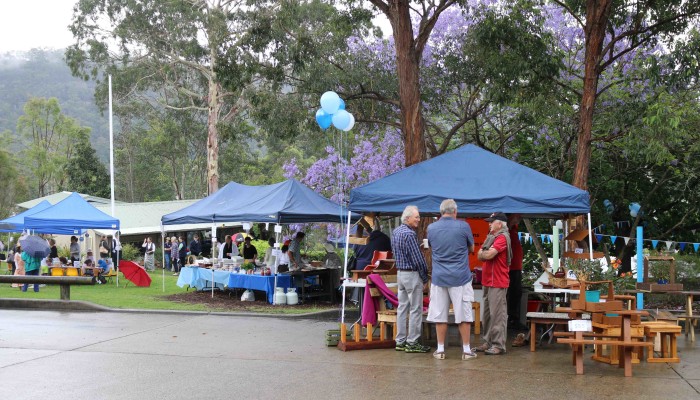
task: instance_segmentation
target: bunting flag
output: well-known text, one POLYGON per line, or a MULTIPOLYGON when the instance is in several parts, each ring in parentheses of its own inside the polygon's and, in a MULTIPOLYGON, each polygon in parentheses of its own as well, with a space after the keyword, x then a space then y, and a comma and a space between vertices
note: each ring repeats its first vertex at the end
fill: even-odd
POLYGON ((680 244, 680 249, 682 252, 685 248, 687 244, 688 243, 682 242, 680 244))
POLYGON ((655 249, 656 249, 656 248, 658 244, 659 240, 652 240, 652 248, 655 249))
POLYGON ((552 243, 553 243, 554 239, 554 235, 548 235, 549 237, 549 242, 552 243))
POLYGON ((700 248, 700 243, 694 243, 693 245, 695 252, 698 252, 699 246, 700 248))
POLYGON ((532 237, 527 238, 529 239, 529 243, 532 244, 533 244, 533 240, 532 237))
POLYGON ((540 239, 542 243, 545 243, 545 239, 546 235, 544 234, 540 234, 540 239))
POLYGON ((610 236, 612 244, 614 245, 617 238, 617 236, 610 235, 612 236, 610 236))
POLYGON ((530 241, 530 234, 528 233, 524 233, 524 236, 525 240, 530 241))
POLYGON ((630 238, 631 237, 623 237, 625 245, 628 245, 630 238))
POLYGON ((665 243, 667 247, 667 250, 672 250, 672 247, 674 242, 672 241, 666 241, 665 243))
POLYGON ((596 237, 597 242, 601 243, 600 242, 602 241, 603 237, 603 235, 601 234, 597 234, 596 237))

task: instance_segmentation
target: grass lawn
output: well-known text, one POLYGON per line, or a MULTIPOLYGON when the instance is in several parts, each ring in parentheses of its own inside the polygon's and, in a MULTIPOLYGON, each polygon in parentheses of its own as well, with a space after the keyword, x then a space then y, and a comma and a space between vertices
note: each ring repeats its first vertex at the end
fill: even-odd
MULTIPOLYGON (((166 272, 163 280, 162 270, 157 270, 151 274, 152 282, 150 287, 138 287, 129 282, 120 274, 119 286, 116 285, 116 278, 112 278, 114 282, 101 285, 79 285, 71 286, 71 300, 81 300, 113 308, 134 309, 179 310, 204 311, 233 311, 256 312, 275 314, 298 314, 326 310, 338 307, 330 305, 306 306, 302 307, 290 306, 273 306, 261 301, 255 302, 241 302, 237 299, 217 292, 214 301, 210 301, 211 297, 203 294, 181 288, 176 285, 178 277, 166 272), (163 281, 165 281, 165 290, 163 290, 163 281)), ((0 298, 60 299, 59 286, 55 285, 41 287, 39 293, 34 293, 31 284, 27 292, 22 292, 17 288, 12 288, 10 284, 1 284, 0 289, 0 298)))

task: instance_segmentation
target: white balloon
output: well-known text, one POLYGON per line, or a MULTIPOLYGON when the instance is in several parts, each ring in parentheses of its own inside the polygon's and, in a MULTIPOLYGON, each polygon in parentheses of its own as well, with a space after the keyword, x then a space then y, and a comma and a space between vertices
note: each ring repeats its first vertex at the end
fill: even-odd
POLYGON ((349 118, 350 116, 349 122, 346 127, 341 130, 345 131, 350 131, 353 127, 355 123, 355 119, 353 115, 354 114, 349 113, 349 118))

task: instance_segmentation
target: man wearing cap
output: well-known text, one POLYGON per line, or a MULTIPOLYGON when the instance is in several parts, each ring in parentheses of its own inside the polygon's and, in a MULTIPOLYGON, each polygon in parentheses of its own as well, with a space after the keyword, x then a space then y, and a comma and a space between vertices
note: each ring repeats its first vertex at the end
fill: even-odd
POLYGON ((403 212, 401 218, 402 224, 393 231, 392 240, 393 253, 396 260, 398 289, 398 297, 396 347, 396 351, 404 351, 408 353, 425 353, 430 351, 430 347, 419 343, 422 331, 422 320, 423 290, 428 281, 427 266, 419 247, 415 230, 421 221, 417 206, 407 206, 403 212), (408 319, 408 330, 406 325, 408 319))
POLYGON ((484 327, 483 344, 474 350, 481 351, 488 355, 498 355, 506 353, 507 307, 506 295, 509 285, 509 266, 512 256, 506 215, 501 212, 496 212, 486 219, 490 224, 490 231, 477 255, 479 260, 483 261, 482 280, 484 303, 484 327))
POLYGON ((472 286, 472 274, 469 267, 468 253, 474 251, 474 241, 472 232, 468 223, 456 219, 457 215, 457 203, 452 199, 447 199, 441 203, 440 208, 441 218, 427 227, 427 236, 432 252, 432 279, 430 293, 430 302, 427 321, 436 323, 437 341, 437 349, 433 354, 435 359, 445 359, 444 345, 447 333, 447 326, 450 302, 453 306, 455 321, 458 325, 463 344, 462 360, 466 361, 476 358, 476 354, 470 347, 470 336, 471 324, 474 320, 471 305, 474 300, 474 292, 472 286))

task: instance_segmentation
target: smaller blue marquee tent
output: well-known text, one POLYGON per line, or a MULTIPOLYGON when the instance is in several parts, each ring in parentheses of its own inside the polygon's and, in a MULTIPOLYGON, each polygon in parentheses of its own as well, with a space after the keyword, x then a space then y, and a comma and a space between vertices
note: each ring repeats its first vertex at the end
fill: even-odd
POLYGON ((456 201, 460 216, 484 216, 496 211, 508 213, 519 213, 526 217, 557 217, 570 214, 584 214, 590 211, 589 194, 585 191, 473 145, 469 144, 444 154, 406 168, 393 174, 354 189, 350 193, 349 208, 354 212, 378 212, 389 215, 400 215, 407 205, 416 205, 422 215, 439 215, 439 207, 442 200, 451 198, 456 201))
POLYGON ((276 184, 256 186, 251 186, 230 182, 213 194, 191 205, 173 213, 162 216, 162 225, 196 223, 238 222, 243 221, 259 222, 286 223, 339 222, 348 218, 345 208, 327 199, 294 179, 290 179, 276 184))
POLYGON ((47 230, 54 229, 62 229, 67 230, 66 234, 78 233, 81 229, 110 229, 119 230, 119 220, 99 210, 90 204, 77 193, 74 192, 63 200, 52 206, 25 218, 25 229, 29 229, 44 233, 51 233, 47 230))

